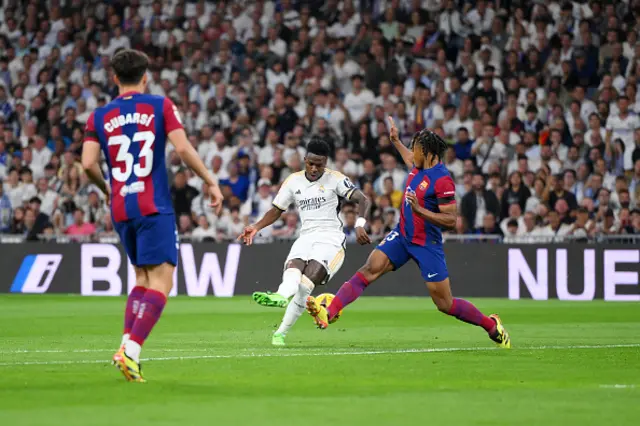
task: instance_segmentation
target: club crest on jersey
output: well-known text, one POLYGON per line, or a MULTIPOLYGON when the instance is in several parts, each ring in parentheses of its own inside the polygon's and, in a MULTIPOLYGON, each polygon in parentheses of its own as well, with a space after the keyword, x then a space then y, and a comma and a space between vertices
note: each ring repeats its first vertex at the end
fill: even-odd
POLYGON ((325 189, 323 185, 321 184, 319 187, 319 192, 320 192, 324 193, 325 191, 325 189))
POLYGON ((419 189, 422 190, 426 190, 428 188, 429 184, 429 182, 427 181, 422 181, 419 186, 419 189))

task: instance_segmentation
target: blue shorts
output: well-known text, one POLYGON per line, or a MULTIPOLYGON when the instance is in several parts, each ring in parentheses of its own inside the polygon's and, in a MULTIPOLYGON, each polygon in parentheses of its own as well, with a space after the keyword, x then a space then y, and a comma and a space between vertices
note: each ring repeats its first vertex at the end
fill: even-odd
POLYGON ((415 261, 419 267, 423 279, 428 282, 437 282, 442 281, 448 278, 448 272, 445 259, 444 251, 442 245, 422 246, 416 245, 411 243, 407 240, 396 230, 389 232, 386 238, 375 248, 386 254, 396 270, 412 259, 415 261))
POLYGON ((123 222, 114 222, 114 228, 118 232, 122 244, 132 264, 139 267, 157 265, 169 263, 175 266, 177 262, 178 242, 175 214, 157 214, 136 218, 123 222))

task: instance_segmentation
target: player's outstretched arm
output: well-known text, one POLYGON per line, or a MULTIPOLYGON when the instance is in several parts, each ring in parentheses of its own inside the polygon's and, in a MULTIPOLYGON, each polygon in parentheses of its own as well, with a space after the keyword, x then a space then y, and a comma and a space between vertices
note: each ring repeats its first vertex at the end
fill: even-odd
POLYGON ((222 208, 222 202, 224 198, 213 175, 207 169, 197 152, 189 142, 183 128, 178 128, 168 134, 169 141, 174 145, 176 152, 189 168, 191 168, 209 187, 211 199, 211 205, 216 208, 216 213, 219 214, 222 208))
POLYGON ((275 223, 280 217, 283 212, 282 210, 274 206, 270 210, 266 212, 264 216, 256 223, 245 227, 242 233, 237 239, 237 241, 242 241, 247 245, 251 245, 256 234, 262 229, 275 223))
POLYGON ((457 206, 455 202, 447 205, 440 205, 439 208, 440 212, 434 212, 420 206, 416 195, 412 193, 407 193, 405 196, 411 207, 414 213, 429 222, 444 229, 454 229, 456 224, 457 216, 457 206))
POLYGON ((369 215, 369 213, 371 206, 371 202, 367 196, 360 190, 356 189, 351 196, 350 200, 358 203, 358 218, 356 221, 356 232, 357 242, 362 245, 369 244, 372 242, 364 227, 366 224, 366 219, 369 215))
POLYGON ((411 169, 414 167, 414 159, 413 152, 405 146, 402 142, 399 137, 398 130, 392 117, 390 115, 388 118, 390 125, 390 131, 389 133, 390 139, 395 148, 398 150, 408 168, 411 169))

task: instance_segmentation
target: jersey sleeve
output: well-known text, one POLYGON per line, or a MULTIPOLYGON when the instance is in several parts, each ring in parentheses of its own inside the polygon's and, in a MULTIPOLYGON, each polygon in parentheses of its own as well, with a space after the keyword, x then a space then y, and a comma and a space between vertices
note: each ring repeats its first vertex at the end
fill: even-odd
POLYGON ((286 211, 293 202, 293 192, 291 184, 291 179, 287 178, 283 183, 280 188, 273 201, 272 200, 272 205, 282 211, 286 211))
POLYGON ((179 113, 178 109, 175 105, 169 98, 166 97, 164 98, 163 111, 165 127, 165 131, 167 135, 171 132, 178 129, 182 129, 183 127, 179 113))
POLYGON ((455 197, 455 184, 450 176, 443 176, 438 179, 435 184, 435 193, 439 206, 453 204, 456 202, 455 197))
POLYGON ((355 185, 351 182, 349 178, 339 173, 335 173, 335 177, 337 181, 336 188, 336 192, 338 196, 348 199, 350 199, 351 196, 356 189, 355 185))
POLYGON ((83 142, 92 142, 99 143, 97 133, 95 127, 95 117, 93 111, 88 118, 87 122, 86 122, 84 134, 84 138, 83 142))

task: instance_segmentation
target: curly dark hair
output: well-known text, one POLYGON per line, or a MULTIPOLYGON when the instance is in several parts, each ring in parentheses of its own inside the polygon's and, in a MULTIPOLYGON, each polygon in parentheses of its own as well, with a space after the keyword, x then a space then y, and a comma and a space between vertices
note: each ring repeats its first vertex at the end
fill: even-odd
POLYGON ((417 142, 420 146, 425 157, 429 154, 436 156, 438 160, 442 160, 447 149, 448 145, 442 138, 432 131, 427 129, 423 129, 414 135, 411 142, 411 149, 417 142))

